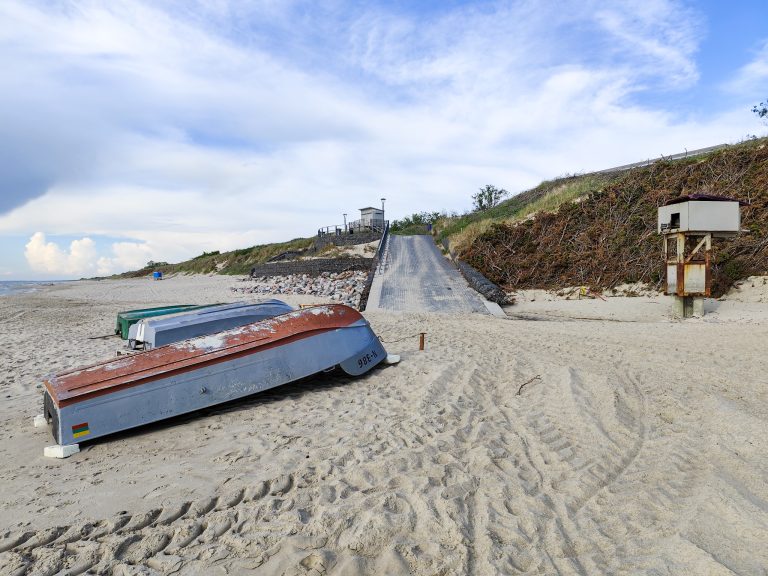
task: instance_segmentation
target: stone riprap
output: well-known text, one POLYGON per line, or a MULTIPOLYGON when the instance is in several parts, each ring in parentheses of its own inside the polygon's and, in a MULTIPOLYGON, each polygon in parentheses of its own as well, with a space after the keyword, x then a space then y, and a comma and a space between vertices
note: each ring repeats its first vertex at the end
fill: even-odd
POLYGON ((241 286, 232 287, 232 291, 240 293, 264 295, 309 295, 319 297, 325 297, 332 301, 352 306, 357 308, 360 302, 360 298, 366 283, 368 271, 348 271, 337 273, 324 272, 317 276, 311 276, 307 274, 279 276, 267 276, 255 277, 243 280, 241 286))
POLYGON ((345 258, 318 258, 303 260, 297 260, 260 264, 253 267, 250 275, 255 278, 264 277, 272 277, 302 275, 318 276, 324 273, 339 273, 352 270, 370 270, 374 258, 357 258, 347 257, 345 258))
POLYGON ((481 294, 488 300, 496 303, 502 306, 509 305, 514 303, 514 298, 512 298, 498 286, 469 264, 458 259, 454 259, 456 266, 469 285, 476 291, 481 294))

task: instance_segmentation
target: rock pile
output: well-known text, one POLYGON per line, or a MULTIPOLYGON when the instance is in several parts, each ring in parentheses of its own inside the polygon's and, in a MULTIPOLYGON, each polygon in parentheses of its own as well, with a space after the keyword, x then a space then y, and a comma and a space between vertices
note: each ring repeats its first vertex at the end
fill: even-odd
POLYGON ((321 297, 357 308, 368 276, 368 271, 349 271, 338 273, 325 272, 315 277, 305 274, 298 275, 253 277, 243 281, 245 286, 231 287, 232 292, 263 295, 278 295, 282 294, 299 295, 308 295, 321 297))

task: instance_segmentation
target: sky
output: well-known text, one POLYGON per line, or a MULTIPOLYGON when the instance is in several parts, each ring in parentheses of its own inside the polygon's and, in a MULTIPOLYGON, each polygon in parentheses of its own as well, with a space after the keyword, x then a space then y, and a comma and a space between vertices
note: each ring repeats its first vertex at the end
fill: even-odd
POLYGON ((488 183, 516 194, 546 180, 767 134, 768 128, 750 109, 768 98, 768 23, 762 1, 587 0, 442 1, 158 0, 61 1, 1 0, 0 13, 0 280, 86 278, 139 268, 151 260, 177 262, 214 249, 224 251, 315 234, 318 228, 358 217, 360 207, 385 205, 388 220, 424 210, 464 211, 471 208, 471 195, 488 183))

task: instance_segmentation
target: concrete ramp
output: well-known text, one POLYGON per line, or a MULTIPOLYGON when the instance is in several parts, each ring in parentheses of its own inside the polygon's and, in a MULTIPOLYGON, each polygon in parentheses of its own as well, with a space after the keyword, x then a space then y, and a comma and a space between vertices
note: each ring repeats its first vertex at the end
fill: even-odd
POLYGON ((372 284, 366 310, 380 310, 418 312, 470 313, 472 312, 489 314, 483 298, 470 288, 465 280, 458 271, 441 253, 430 235, 406 236, 390 235, 372 284))

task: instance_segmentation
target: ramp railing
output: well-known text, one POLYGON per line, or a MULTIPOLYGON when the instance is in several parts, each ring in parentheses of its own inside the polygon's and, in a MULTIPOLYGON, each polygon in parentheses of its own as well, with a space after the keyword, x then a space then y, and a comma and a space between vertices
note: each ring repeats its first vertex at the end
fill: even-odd
POLYGON ((380 266, 385 262, 388 252, 387 248, 390 232, 389 221, 385 221, 382 237, 373 260, 363 291, 361 295, 360 303, 358 307, 360 311, 364 311, 366 308, 374 278, 377 271, 381 272, 380 266))

